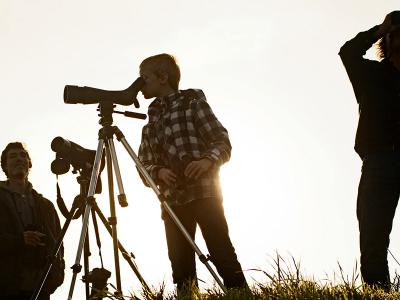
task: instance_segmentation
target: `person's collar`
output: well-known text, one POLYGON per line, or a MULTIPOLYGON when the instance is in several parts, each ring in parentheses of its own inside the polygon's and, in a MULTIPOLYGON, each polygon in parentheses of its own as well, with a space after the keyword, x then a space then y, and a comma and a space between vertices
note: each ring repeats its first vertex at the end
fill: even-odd
POLYGON ((160 113, 160 111, 164 111, 170 107, 175 100, 178 99, 181 92, 182 91, 178 90, 165 96, 155 98, 151 103, 148 108, 148 112, 149 122, 153 122, 153 121, 157 120, 160 113))
MULTIPOLYGON (((6 181, 0 181, 0 188, 2 188, 9 191, 14 193, 15 191, 11 189, 9 185, 9 181, 8 180, 6 181)), ((28 193, 32 192, 33 187, 31 183, 28 180, 24 193, 28 193)))
POLYGON ((162 97, 156 98, 159 99, 160 103, 163 104, 169 105, 170 104, 179 96, 181 92, 179 90, 175 91, 174 92, 162 97))

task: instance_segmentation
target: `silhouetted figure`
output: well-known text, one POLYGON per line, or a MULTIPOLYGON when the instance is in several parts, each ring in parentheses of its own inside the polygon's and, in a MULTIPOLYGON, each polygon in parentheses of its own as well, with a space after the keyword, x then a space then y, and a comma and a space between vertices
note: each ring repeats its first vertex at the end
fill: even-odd
MULTIPOLYGON (((218 173, 221 165, 230 159, 231 147, 227 131, 217 119, 206 101, 204 93, 200 90, 179 90, 180 70, 174 58, 166 53, 146 58, 140 65, 140 75, 146 83, 141 91, 146 99, 157 97, 148 107, 149 122, 143 129, 139 157, 152 178, 159 186, 162 193, 169 198, 168 202, 194 241, 197 224, 199 225, 213 261, 227 288, 246 287, 246 281, 229 236, 227 223, 224 214, 218 173)), ((179 292, 185 284, 197 284, 195 261, 195 253, 180 231, 167 214, 163 213, 169 258, 171 262, 174 282, 179 292)))
MULTIPOLYGON (((15 300, 21 300, 30 299, 36 288, 42 272, 52 251, 61 229, 58 216, 52 203, 34 190, 28 179, 29 170, 32 165, 29 155, 21 143, 15 142, 7 145, 1 155, 1 167, 9 180, 0 182, 0 299, 15 300)), ((64 277, 64 270, 63 249, 59 250, 58 258, 54 263, 43 289, 39 299, 49 299, 51 294, 62 284, 64 277)))
POLYGON ((361 32, 354 38, 344 44, 339 53, 352 84, 359 107, 359 122, 356 136, 355 149, 363 160, 362 173, 359 185, 357 204, 357 215, 359 223, 361 260, 361 269, 362 277, 365 283, 377 285, 387 289, 390 288, 390 281, 387 257, 387 252, 389 244, 389 237, 400 192, 400 25, 400 10, 387 15, 383 23, 372 28, 365 32, 361 32), (382 61, 364 59, 363 56, 370 47, 379 40, 378 53, 382 61))

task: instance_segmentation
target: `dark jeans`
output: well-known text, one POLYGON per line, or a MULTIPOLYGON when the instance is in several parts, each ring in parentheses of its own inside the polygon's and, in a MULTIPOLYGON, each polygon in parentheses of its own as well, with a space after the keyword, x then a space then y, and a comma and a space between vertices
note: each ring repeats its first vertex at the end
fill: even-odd
MULTIPOLYGON (((246 287, 247 284, 233 246, 229 237, 228 228, 221 201, 214 198, 208 198, 194 201, 185 205, 172 208, 174 212, 194 241, 197 223, 200 228, 208 249, 212 261, 216 267, 218 272, 223 279, 224 284, 227 288, 246 287)), ((164 219, 169 258, 171 262, 174 283, 176 283, 179 290, 186 283, 191 280, 196 282, 195 252, 173 221, 166 215, 164 219)))
POLYGON ((389 236, 392 228, 392 224, 400 193, 400 152, 384 152, 366 156, 363 161, 362 173, 359 186, 357 204, 357 215, 359 223, 361 260, 361 273, 365 283, 370 284, 377 285, 387 289, 390 285, 390 280, 387 257, 387 252, 389 245, 389 236))

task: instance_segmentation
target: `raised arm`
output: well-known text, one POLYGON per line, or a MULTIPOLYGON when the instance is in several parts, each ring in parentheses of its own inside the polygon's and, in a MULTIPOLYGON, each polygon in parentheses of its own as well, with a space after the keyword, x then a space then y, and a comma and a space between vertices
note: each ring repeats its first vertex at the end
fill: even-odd
POLYGON ((400 14, 399 10, 388 14, 385 18, 382 24, 377 25, 366 31, 358 33, 355 37, 345 43, 340 49, 339 54, 350 78, 351 78, 358 73, 362 73, 364 71, 363 66, 364 61, 363 57, 368 49, 381 38, 387 34, 391 32, 400 28, 400 26, 396 24, 397 20, 394 16, 398 16, 400 14))

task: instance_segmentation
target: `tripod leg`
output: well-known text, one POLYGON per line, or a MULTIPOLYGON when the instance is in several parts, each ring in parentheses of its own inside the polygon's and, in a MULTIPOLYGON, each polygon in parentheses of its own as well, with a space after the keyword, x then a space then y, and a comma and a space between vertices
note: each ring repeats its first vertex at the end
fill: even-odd
MULTIPOLYGON (((85 209, 83 216, 83 221, 80 238, 76 255, 75 263, 72 268, 73 272, 70 288, 68 296, 68 300, 72 300, 73 293, 77 275, 81 269, 80 261, 82 254, 84 243, 86 237, 88 226, 88 222, 92 206, 91 201, 87 201, 85 209)), ((99 138, 98 146, 96 152, 94 163, 91 176, 88 192, 87 196, 88 200, 94 200, 93 196, 95 193, 97 182, 98 177, 100 172, 101 160, 104 148, 104 140, 99 138)))
POLYGON ((77 203, 74 202, 67 218, 64 224, 57 240, 55 244, 55 247, 43 272, 38 285, 33 294, 31 298, 31 300, 37 300, 40 293, 48 276, 53 265, 54 260, 57 259, 57 255, 61 247, 64 238, 70 224, 75 213, 76 209, 78 209, 77 203))
POLYGON ((118 161, 115 149, 114 143, 112 139, 108 139, 108 146, 110 151, 112 162, 114 168, 114 172, 116 179, 119 191, 118 200, 122 208, 128 206, 128 204, 121 177, 120 172, 118 161))
MULTIPOLYGON (((89 264, 90 249, 89 237, 86 237, 84 245, 84 276, 87 276, 89 272, 90 267, 89 264)), ((78 176, 78 181, 80 185, 80 196, 84 199, 86 198, 88 190, 88 187, 89 181, 85 179, 84 180, 82 176, 78 176)), ((90 295, 90 291, 89 282, 85 282, 85 290, 86 300, 89 300, 90 295)), ((85 203, 84 200, 83 202, 82 200, 82 207, 85 203)))
MULTIPOLYGON (((118 242, 118 248, 126 261, 127 261, 130 266, 137 277, 141 283, 146 293, 147 293, 152 296, 152 293, 148 285, 144 279, 143 278, 134 262, 132 261, 132 257, 119 241, 118 242)), ((112 229, 108 222, 106 218, 101 211, 99 207, 95 204, 92 208, 99 217, 100 219, 103 223, 106 229, 112 237, 112 229)))
POLYGON ((141 174, 146 178, 147 182, 156 194, 162 205, 165 210, 177 226, 191 246, 197 254, 200 260, 206 267, 209 271, 217 283, 224 292, 227 292, 227 290, 218 276, 208 262, 208 258, 204 255, 194 242, 185 228, 165 200, 165 198, 160 191, 154 181, 148 173, 135 153, 128 143, 125 139, 121 131, 118 129, 116 132, 118 140, 121 142, 131 157, 134 161, 141 174))
MULTIPOLYGON (((89 256, 91 255, 90 250, 89 241, 89 237, 87 236, 85 240, 84 247, 84 275, 87 276, 89 272, 90 267, 89 266, 89 256)), ((85 282, 85 289, 86 299, 89 300, 90 292, 89 283, 87 282, 85 282)))
MULTIPOLYGON (((110 145, 114 146, 112 140, 108 138, 108 142, 106 145, 106 159, 108 179, 110 204, 110 209, 111 217, 109 218, 109 222, 112 228, 112 236, 113 242, 114 258, 116 274, 117 293, 122 294, 121 280, 120 273, 119 254, 118 250, 117 227, 117 222, 114 195, 113 177, 112 168, 113 162, 117 161, 115 154, 116 153, 111 151, 116 149, 110 147, 110 145)), ((122 180, 121 185, 122 187, 122 180)))

